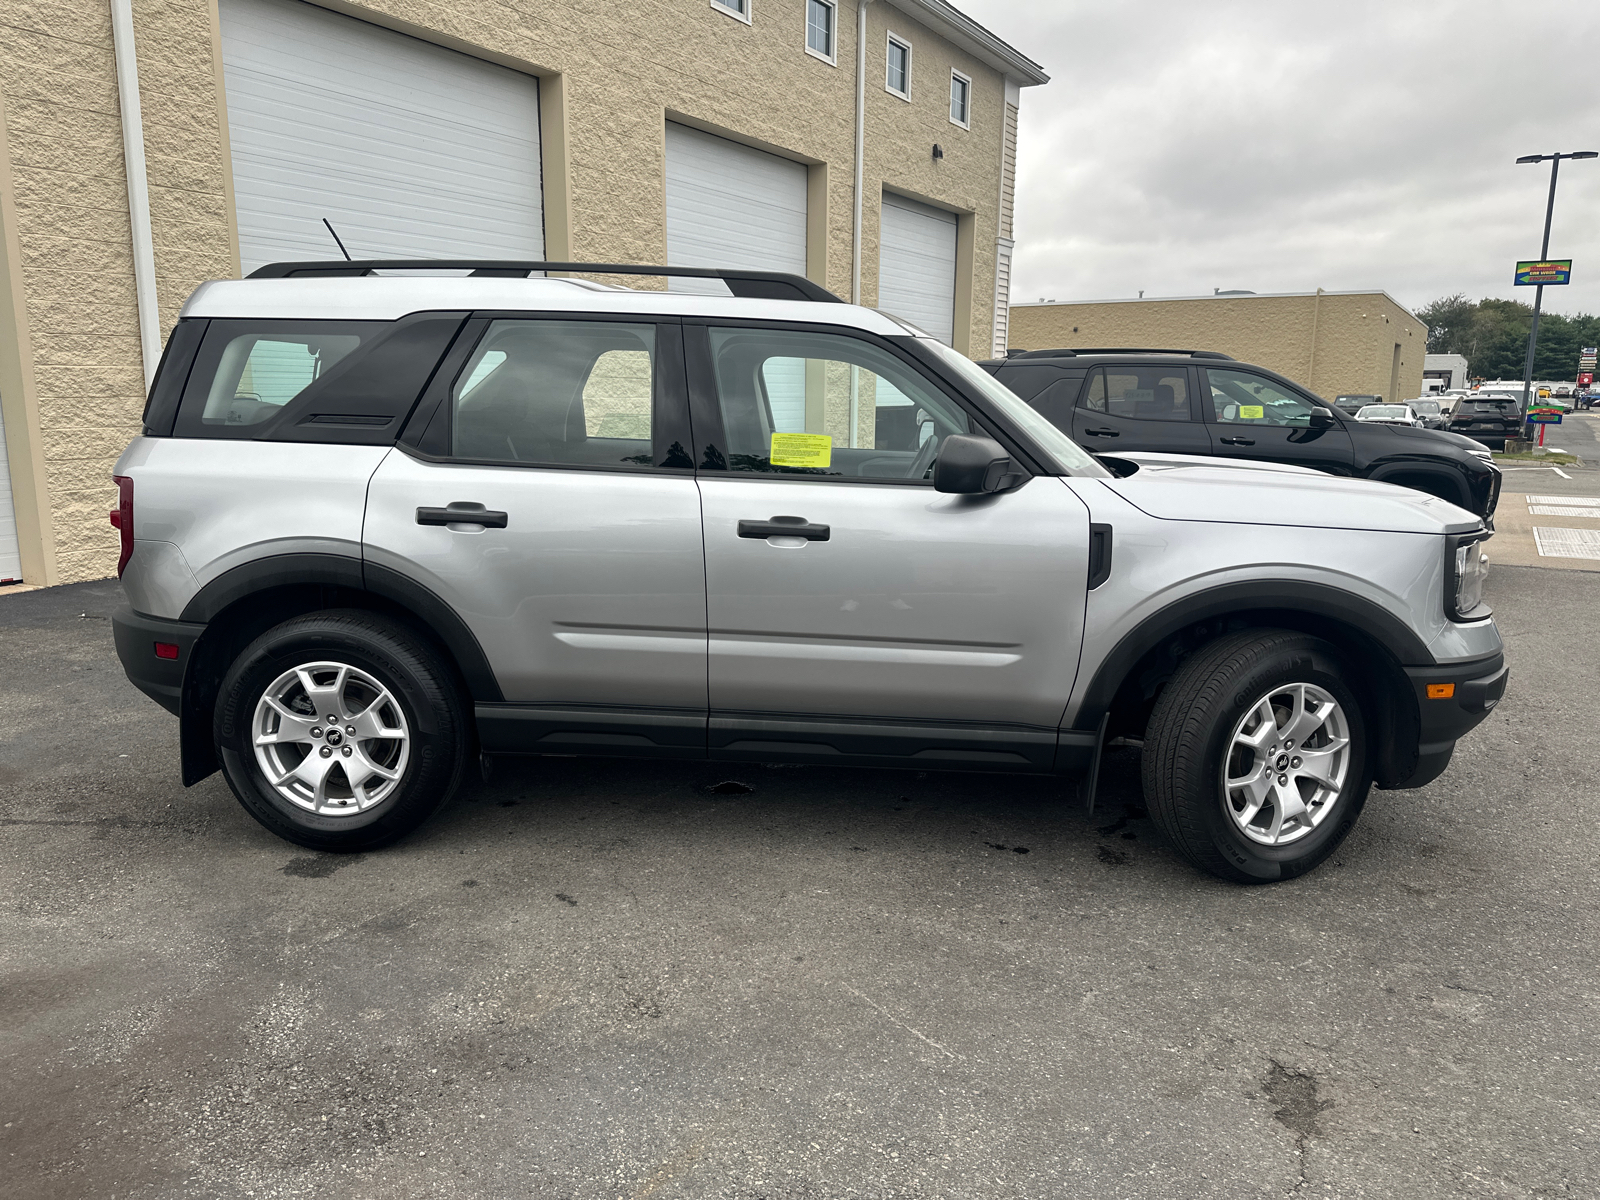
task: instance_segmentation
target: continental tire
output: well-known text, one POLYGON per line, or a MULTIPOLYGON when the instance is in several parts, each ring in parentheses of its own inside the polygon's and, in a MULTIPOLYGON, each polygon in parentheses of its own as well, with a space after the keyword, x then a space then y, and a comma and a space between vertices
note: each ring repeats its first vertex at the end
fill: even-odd
POLYGON ((1367 732, 1352 674, 1336 648, 1310 635, 1284 630, 1259 630, 1223 637, 1187 659, 1160 697, 1147 728, 1141 765, 1143 789, 1150 812, 1186 858, 1206 872, 1241 883, 1261 883, 1297 877, 1314 868, 1337 848, 1357 820, 1371 785, 1367 732))
POLYGON ((433 649, 400 623, 362 610, 320 612, 286 621, 261 635, 238 656, 223 679, 213 725, 217 754, 229 786, 248 812, 270 831, 291 842, 317 850, 346 852, 374 849, 411 833, 451 799, 462 777, 468 741, 465 706, 448 668, 433 649))

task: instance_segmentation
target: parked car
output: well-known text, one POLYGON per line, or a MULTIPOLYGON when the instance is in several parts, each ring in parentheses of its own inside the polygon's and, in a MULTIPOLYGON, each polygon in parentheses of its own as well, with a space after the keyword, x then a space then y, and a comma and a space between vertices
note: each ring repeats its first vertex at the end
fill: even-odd
POLYGON ((1362 408, 1370 405, 1383 403, 1383 397, 1378 395, 1354 394, 1336 396, 1334 403, 1334 407, 1352 417, 1362 408))
POLYGON ((1462 400, 1450 418, 1449 430, 1492 446, 1504 446, 1504 438, 1517 436, 1522 424, 1519 403, 1515 398, 1490 393, 1462 400))
POLYGON ((1356 413, 1356 420, 1361 422, 1419 428, 1423 427, 1423 422, 1409 404, 1366 405, 1356 413))
POLYGON ((1358 422, 1281 375, 1212 351, 1075 350, 1020 351, 983 365, 1083 447, 1096 452, 1147 451, 1207 455, 1308 467, 1334 474, 1379 480, 1425 491, 1491 520, 1502 480, 1487 448, 1448 432, 1358 422))
POLYGON ((129 603, 112 622, 129 679, 179 716, 183 782, 221 772, 250 815, 281 837, 322 851, 368 850, 411 832, 449 799, 480 755, 590 754, 1058 774, 1093 795, 1095 764, 1108 737, 1143 738, 1146 801, 1181 853, 1202 868, 1245 883, 1296 876, 1328 857, 1356 821, 1370 787, 1419 787, 1445 770, 1454 746, 1501 698, 1507 678, 1500 638, 1482 597, 1485 527, 1474 514, 1411 490, 1263 464, 1133 454, 1095 459, 972 361, 890 317, 841 303, 807 280, 771 274, 647 267, 638 273, 722 277, 733 297, 629 290, 568 278, 508 278, 543 264, 474 263, 475 277, 428 277, 425 262, 282 264, 196 290, 172 333, 137 437, 117 463, 122 585, 129 603))
POLYGON ((1422 397, 1406 402, 1418 418, 1422 427, 1429 429, 1447 429, 1449 418, 1447 403, 1453 408, 1453 403, 1433 397, 1422 397))

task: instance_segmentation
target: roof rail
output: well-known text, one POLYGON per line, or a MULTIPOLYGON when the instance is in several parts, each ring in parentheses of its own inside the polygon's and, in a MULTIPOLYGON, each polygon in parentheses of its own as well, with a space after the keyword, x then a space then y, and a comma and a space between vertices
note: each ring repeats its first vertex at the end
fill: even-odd
POLYGON ((1039 358, 1121 354, 1149 354, 1182 355, 1200 359, 1236 361, 1232 356, 1220 352, 1201 350, 1136 347, 1090 348, 1079 347, 1032 350, 1008 350, 1006 358, 1039 358))
POLYGON ((367 276, 381 270, 470 270, 475 277, 527 277, 535 273, 549 271, 720 279, 736 297, 752 299, 798 300, 842 304, 838 296, 805 277, 786 273, 734 269, 566 262, 446 259, 395 259, 391 260, 333 260, 273 263, 256 269, 248 279, 367 276))

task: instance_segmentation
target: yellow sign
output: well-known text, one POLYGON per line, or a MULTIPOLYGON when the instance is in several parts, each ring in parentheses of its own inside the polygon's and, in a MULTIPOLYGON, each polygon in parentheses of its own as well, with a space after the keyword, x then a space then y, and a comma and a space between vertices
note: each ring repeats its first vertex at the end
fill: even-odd
POLYGON ((831 466, 831 437, 827 435, 775 432, 771 435, 770 462, 775 466, 825 468, 831 466))
POLYGON ((1264 419, 1264 405, 1241 405, 1239 408, 1239 414, 1242 419, 1264 419))

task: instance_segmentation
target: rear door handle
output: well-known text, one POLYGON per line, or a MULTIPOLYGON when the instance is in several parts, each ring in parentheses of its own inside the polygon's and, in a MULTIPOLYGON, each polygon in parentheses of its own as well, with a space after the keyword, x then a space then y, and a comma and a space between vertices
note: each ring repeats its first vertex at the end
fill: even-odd
POLYGON ((1219 439, 1222 444, 1240 446, 1251 446, 1255 444, 1255 440, 1236 436, 1234 437, 1222 437, 1219 439))
POLYGON ((772 537, 797 537, 814 541, 826 541, 830 539, 830 525, 809 523, 804 517, 789 516, 776 516, 767 521, 741 519, 736 527, 740 538, 766 539, 772 537))
POLYGON ((1100 428, 1098 429, 1084 429, 1085 434, 1092 436, 1097 436, 1114 437, 1119 436, 1120 431, 1114 429, 1100 428))
POLYGON ((425 526, 447 526, 453 524, 475 524, 492 528, 507 528, 508 514, 503 511, 488 510, 481 504, 473 502, 453 502, 446 508, 420 507, 416 509, 416 523, 425 526))

